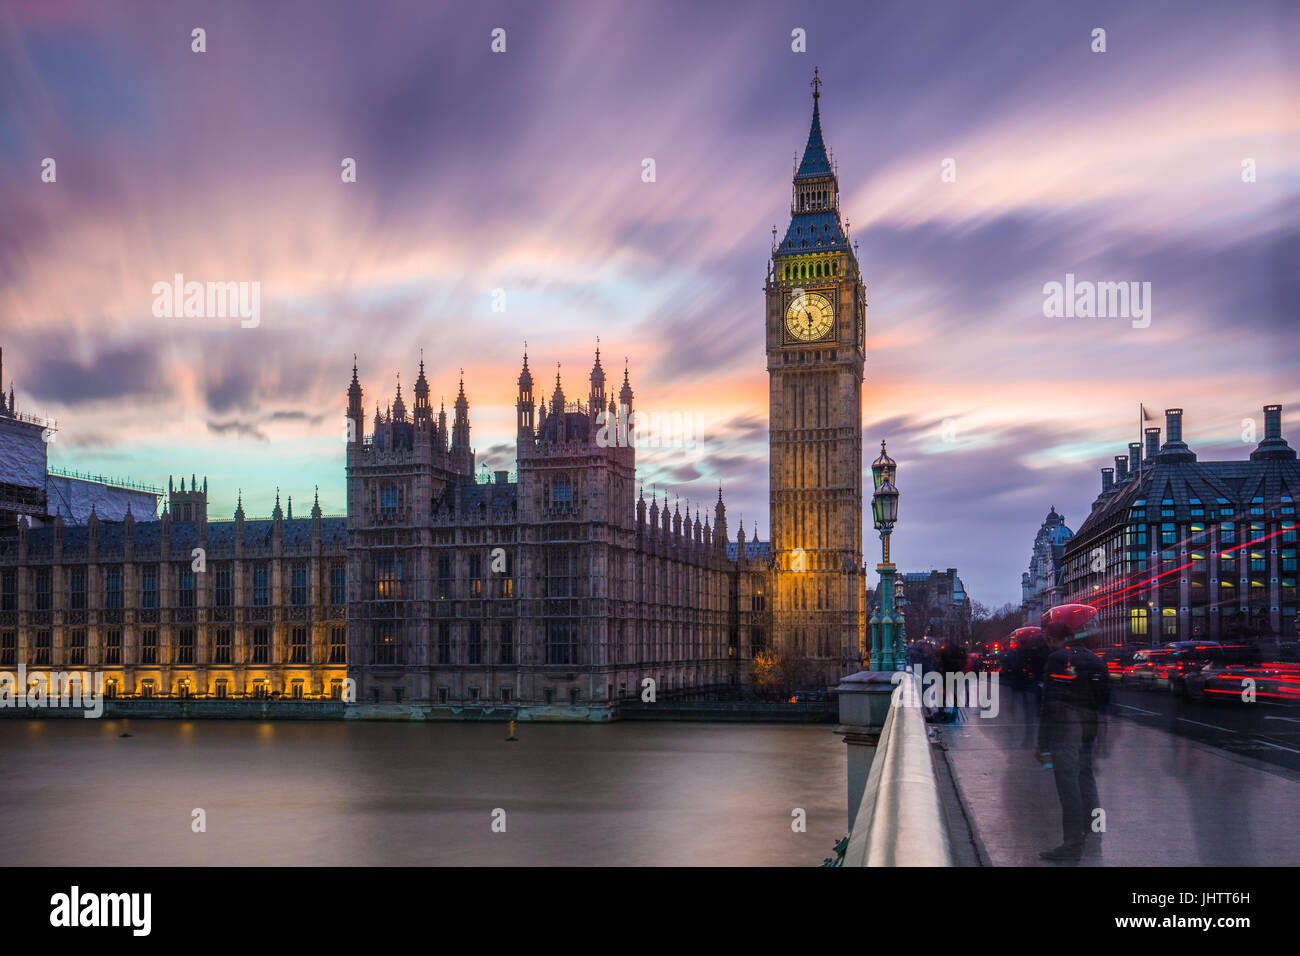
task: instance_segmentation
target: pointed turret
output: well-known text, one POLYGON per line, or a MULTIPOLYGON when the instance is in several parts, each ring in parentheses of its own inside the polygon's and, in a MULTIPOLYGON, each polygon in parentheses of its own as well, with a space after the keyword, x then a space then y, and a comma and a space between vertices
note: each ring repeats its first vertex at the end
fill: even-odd
POLYGON ((551 399, 550 414, 556 418, 555 440, 558 444, 566 441, 565 397, 562 389, 559 366, 557 362, 556 385, 551 399))
POLYGON ((406 407, 401 395, 400 372, 397 378, 395 399, 391 407, 390 420, 397 422, 406 422, 406 407))
POLYGON ((713 528, 715 550, 719 553, 724 554, 728 537, 725 505, 723 501, 721 485, 719 489, 718 500, 715 506, 715 514, 713 528))
POLYGON ((462 475, 473 477, 474 473, 474 457, 470 445, 470 425, 468 415, 468 402, 465 394, 462 368, 458 395, 454 404, 455 413, 452 431, 450 451, 453 469, 462 475))
MULTIPOLYGON (((815 70, 813 81, 813 112, 808 138, 802 159, 794 175, 792 185, 791 222, 785 235, 774 251, 774 258, 850 252, 849 242, 839 216, 839 199, 838 180, 823 138, 820 115, 820 72, 815 70)), ((792 263, 778 263, 778 278, 785 280, 823 275, 836 265, 817 259, 792 263)))
POLYGON ((602 416, 606 406, 605 374, 600 361, 600 350, 597 344, 594 363, 590 376, 589 411, 593 424, 602 416))
POLYGON ((414 387, 415 401, 413 413, 413 418, 418 428, 422 430, 428 429, 432 422, 432 415, 429 386, 425 373, 424 361, 422 355, 419 364, 419 373, 414 387))
POLYGON ((529 367, 527 353, 525 349, 521 371, 518 380, 517 415, 517 442, 532 442, 536 434, 534 415, 535 411, 535 406, 533 394, 533 381, 529 367))
POLYGON ((352 371, 352 378, 347 390, 348 398, 347 417, 349 421, 349 433, 347 437, 350 444, 361 442, 364 431, 364 415, 362 401, 362 389, 359 383, 356 361, 356 356, 354 353, 354 363, 352 371))

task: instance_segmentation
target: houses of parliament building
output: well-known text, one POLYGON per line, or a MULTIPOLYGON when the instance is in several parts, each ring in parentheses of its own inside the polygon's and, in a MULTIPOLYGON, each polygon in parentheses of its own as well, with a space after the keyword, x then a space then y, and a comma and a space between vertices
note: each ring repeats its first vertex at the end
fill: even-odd
POLYGON ((598 351, 582 391, 566 394, 562 381, 535 381, 525 354, 517 381, 516 470, 478 479, 463 380, 450 417, 433 409, 422 361, 408 407, 400 389, 368 419, 356 364, 347 391, 347 516, 325 517, 317 502, 306 517, 276 503, 270 520, 246 520, 242 498, 232 521, 209 520, 206 480, 170 485, 161 516, 92 514, 79 524, 30 504, 0 536, 0 671, 102 670, 110 694, 122 697, 344 699, 356 716, 466 716, 478 713, 606 719, 621 702, 743 685, 759 652, 800 659, 811 683, 825 685, 864 665, 861 409, 865 342, 865 288, 839 212, 838 180, 820 131, 820 79, 815 79, 812 123, 803 157, 794 175, 789 226, 767 265, 764 325, 770 385, 770 542, 757 542, 730 530, 721 489, 710 514, 644 496, 636 477, 636 405, 629 374, 608 380, 598 351))

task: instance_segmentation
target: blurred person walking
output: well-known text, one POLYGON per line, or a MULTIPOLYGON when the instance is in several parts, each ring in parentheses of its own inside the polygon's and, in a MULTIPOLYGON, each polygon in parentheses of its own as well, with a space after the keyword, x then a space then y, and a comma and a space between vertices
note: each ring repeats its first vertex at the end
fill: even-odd
POLYGON ((1082 645, 1082 637, 1068 624, 1056 619, 1043 627, 1048 653, 1043 668, 1043 686, 1038 747, 1040 762, 1051 765, 1061 806, 1063 841, 1059 847, 1039 853, 1041 858, 1055 862, 1076 862, 1081 859, 1086 844, 1099 838, 1092 828, 1093 812, 1100 806, 1093 766, 1094 747, 1099 731, 1099 715, 1109 702, 1108 674, 1100 657, 1082 645))

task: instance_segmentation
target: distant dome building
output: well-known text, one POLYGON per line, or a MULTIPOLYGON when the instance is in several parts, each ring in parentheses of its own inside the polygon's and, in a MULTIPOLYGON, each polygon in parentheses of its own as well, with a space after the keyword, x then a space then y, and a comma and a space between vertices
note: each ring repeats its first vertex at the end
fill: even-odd
POLYGON ((1022 576, 1022 610, 1026 624, 1038 625, 1043 611, 1061 602, 1058 598, 1064 578, 1064 556, 1067 544, 1074 535, 1073 530, 1066 526, 1064 517, 1056 511, 1053 505, 1036 535, 1028 570, 1022 576))

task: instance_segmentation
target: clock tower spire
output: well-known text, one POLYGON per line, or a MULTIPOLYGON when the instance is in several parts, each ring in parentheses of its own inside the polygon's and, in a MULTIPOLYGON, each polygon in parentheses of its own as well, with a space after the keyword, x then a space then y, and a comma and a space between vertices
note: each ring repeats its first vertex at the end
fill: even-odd
POLYGON ((861 664, 865 578, 862 561, 862 389, 865 355, 865 287, 841 217, 838 177, 824 140, 820 110, 822 80, 817 70, 812 80, 813 110, 807 142, 792 182, 789 226, 774 250, 766 286, 766 347, 770 386, 770 519, 773 566, 773 647, 783 657, 808 659, 814 677, 831 681, 861 664))

